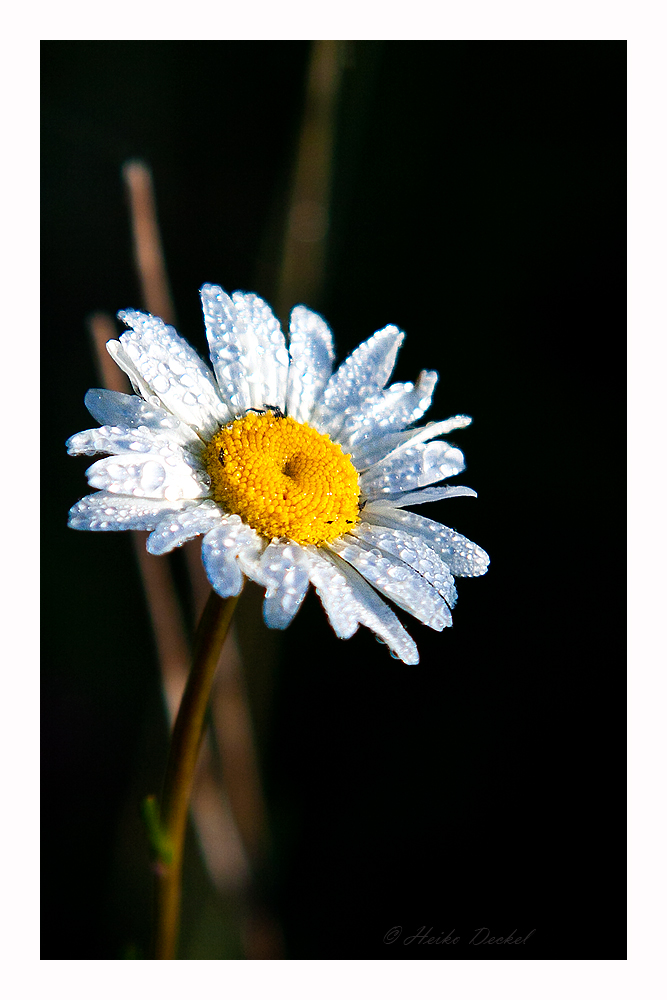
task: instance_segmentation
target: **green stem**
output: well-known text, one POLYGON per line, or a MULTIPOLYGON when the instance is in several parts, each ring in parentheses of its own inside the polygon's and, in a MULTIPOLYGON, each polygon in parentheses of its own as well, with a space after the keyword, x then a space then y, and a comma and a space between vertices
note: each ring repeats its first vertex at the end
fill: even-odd
POLYGON ((174 726, 166 773, 160 821, 165 848, 158 863, 157 890, 157 917, 155 959, 171 959, 175 957, 179 929, 183 852, 189 804, 200 744, 203 735, 205 714, 220 654, 239 596, 222 599, 212 590, 204 610, 196 633, 193 663, 174 726))

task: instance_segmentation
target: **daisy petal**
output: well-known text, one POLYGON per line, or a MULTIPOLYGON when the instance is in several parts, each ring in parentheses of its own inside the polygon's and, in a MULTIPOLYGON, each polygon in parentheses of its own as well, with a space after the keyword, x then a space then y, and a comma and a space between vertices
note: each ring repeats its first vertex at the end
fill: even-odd
POLYGON ((140 375, 136 366, 127 353, 120 341, 112 340, 106 343, 106 348, 108 353, 112 358, 118 367, 128 376, 135 393, 156 406, 161 406, 160 400, 153 392, 148 384, 140 375))
MULTIPOLYGON (((209 495, 210 487, 206 473, 179 447, 168 441, 158 441, 153 439, 135 441, 142 447, 142 453, 123 451, 94 463, 86 472, 89 485, 112 493, 173 501, 203 497, 209 495)), ((115 428, 110 428, 111 432, 118 431, 118 437, 125 442, 134 432, 123 432, 115 428)), ((83 432, 84 435, 99 435, 99 431, 83 432)), ((110 445, 114 440, 113 436, 107 439, 110 445)))
POLYGON ((223 518, 222 522, 207 533, 202 544, 202 560, 209 580, 212 586, 222 598, 237 595, 243 586, 243 577, 244 573, 253 579, 258 580, 258 563, 264 544, 255 531, 243 523, 239 515, 230 515, 223 518))
POLYGON ((349 564, 375 588, 399 606, 430 627, 438 631, 452 624, 451 614, 443 598, 436 589, 399 557, 383 553, 365 541, 346 535, 328 543, 328 548, 349 564))
POLYGON ((451 608, 455 605, 457 597, 454 579, 448 567, 440 557, 421 539, 401 530, 360 523, 350 534, 371 546, 375 546, 399 559, 407 564, 437 590, 451 608))
POLYGON ((251 372, 249 366, 256 353, 254 343, 248 343, 250 337, 237 321, 237 310, 231 298, 218 286, 205 284, 200 291, 211 360, 222 396, 233 415, 240 416, 253 406, 250 384, 251 372))
POLYGON ((344 424, 346 416, 354 412, 362 400, 384 388, 393 369, 399 347, 405 335, 394 326, 387 326, 359 346, 340 366, 329 380, 320 403, 314 409, 311 422, 315 428, 334 437, 344 424))
POLYGON ((119 365, 130 376, 146 399, 156 397, 172 414, 192 427, 201 434, 210 435, 222 424, 231 420, 231 415, 221 400, 211 372, 194 350, 173 328, 165 325, 162 320, 134 309, 118 312, 119 319, 132 328, 132 332, 121 334, 119 348, 116 341, 111 341, 106 347, 119 365))
POLYGON ((364 520, 376 525, 397 528, 405 531, 414 536, 422 538, 442 559, 449 567, 454 576, 472 577, 485 574, 489 564, 489 556, 482 548, 447 526, 408 511, 393 509, 389 507, 382 508, 379 502, 372 510, 364 509, 364 520))
POLYGON ((434 438, 450 433, 456 429, 462 429, 468 426, 472 421, 470 417, 462 415, 457 415, 446 420, 428 423, 425 427, 417 429, 416 433, 394 448, 394 451, 386 454, 386 458, 393 458, 395 453, 400 453, 406 449, 431 440, 434 438))
POLYGON ((331 552, 310 546, 307 550, 310 563, 310 579, 316 589, 333 629, 340 638, 349 638, 356 632, 359 624, 363 624, 376 634, 390 649, 392 654, 407 664, 418 664, 419 657, 416 645, 393 612, 366 581, 353 569, 331 552))
POLYGON ((197 438, 199 446, 194 449, 195 455, 190 453, 193 449, 189 447, 184 448, 170 437, 153 432, 144 427, 131 428, 104 425, 104 426, 83 431, 72 436, 65 444, 70 455, 92 455, 98 453, 112 454, 135 453, 149 453, 162 454, 170 463, 174 459, 187 464, 194 470, 200 467, 198 456, 201 452, 201 441, 197 438))
POLYGON ((441 421, 431 422, 422 428, 418 428, 418 434, 414 443, 423 441, 427 441, 437 436, 443 436, 459 429, 464 429, 472 423, 472 418, 466 415, 456 415, 441 421))
POLYGON ((136 429, 127 429, 115 426, 104 426, 79 432, 71 437, 66 442, 66 447, 69 455, 93 455, 98 453, 109 454, 120 454, 138 450, 145 452, 149 450, 152 442, 152 435, 148 432, 136 429))
POLYGON ((363 444, 358 445, 355 449, 355 466, 359 472, 364 471, 376 464, 401 445, 409 441, 418 434, 421 428, 414 428, 403 431, 385 434, 377 438, 372 438, 363 444))
POLYGON ((235 292, 232 297, 237 313, 237 322, 244 325, 249 339, 254 339, 256 346, 255 372, 260 376, 259 382, 252 381, 251 385, 254 391, 254 406, 258 408, 265 406, 277 407, 284 413, 288 376, 289 358, 280 324, 267 303, 257 295, 235 292))
POLYGON ((168 511, 184 510, 189 504, 184 502, 174 503, 165 500, 147 499, 138 497, 120 496, 105 492, 101 492, 86 496, 71 508, 68 521, 69 527, 79 530, 153 530, 168 511))
POLYGON ((377 439, 371 439, 365 446, 357 446, 355 450, 357 468, 361 470, 367 468, 383 459, 388 457, 396 451, 402 451, 408 446, 431 440, 436 437, 447 434, 456 429, 461 429, 471 424, 471 418, 463 415, 453 417, 443 421, 429 423, 425 426, 387 435, 377 439))
POLYGON ((384 507, 399 508, 433 502, 446 498, 466 496, 477 497, 477 493, 468 487, 460 486, 444 486, 442 487, 431 487, 411 492, 394 495, 384 495, 378 499, 370 502, 365 506, 364 511, 372 511, 376 506, 379 510, 384 507))
POLYGON ((303 306, 297 306, 292 311, 290 321, 290 342, 289 346, 290 362, 285 413, 300 422, 308 422, 314 405, 318 400, 332 372, 334 357, 333 339, 329 327, 319 315, 303 306))
POLYGON ((193 430, 162 407, 153 404, 140 397, 105 389, 89 389, 85 395, 84 402, 88 410, 99 424, 134 429, 145 428, 159 433, 183 445, 202 443, 193 430))
POLYGON ((360 485, 364 495, 368 500, 372 500, 384 494, 394 494, 425 486, 461 472, 466 467, 462 452, 443 441, 432 441, 427 444, 419 443, 396 451, 364 472, 360 477, 360 485))
POLYGON ((431 404, 432 394, 438 378, 437 372, 422 371, 415 386, 411 383, 396 383, 381 393, 371 397, 363 402, 358 411, 347 418, 343 427, 337 437, 338 442, 345 452, 350 452, 353 461, 359 466, 361 457, 370 444, 390 432, 400 431, 408 425, 421 419, 431 404))
POLYGON ((289 359, 280 325, 267 304, 259 297, 236 292, 232 298, 219 286, 206 284, 200 290, 211 358, 222 395, 233 415, 240 416, 250 409, 272 405, 284 409, 289 359))
POLYGON ((309 587, 309 561, 303 547, 297 543, 274 540, 267 547, 259 563, 259 571, 267 588, 263 608, 264 620, 269 628, 284 629, 290 624, 300 607, 309 587))
POLYGON ((207 500, 197 506, 193 507, 181 512, 170 512, 164 515, 147 540, 146 547, 149 553, 155 555, 161 555, 171 551, 197 536, 209 532, 223 517, 221 510, 213 500, 207 500))

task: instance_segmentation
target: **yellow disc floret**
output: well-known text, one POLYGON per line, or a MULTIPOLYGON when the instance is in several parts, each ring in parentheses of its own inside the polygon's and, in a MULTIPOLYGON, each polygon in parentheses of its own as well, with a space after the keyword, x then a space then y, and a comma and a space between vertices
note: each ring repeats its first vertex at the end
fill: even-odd
POLYGON ((238 514, 242 520, 266 538, 287 537, 301 544, 322 544, 350 530, 359 520, 359 478, 349 455, 344 455, 340 446, 308 425, 275 414, 249 412, 245 416, 221 428, 209 442, 204 453, 204 464, 210 477, 213 497, 226 511, 238 514))

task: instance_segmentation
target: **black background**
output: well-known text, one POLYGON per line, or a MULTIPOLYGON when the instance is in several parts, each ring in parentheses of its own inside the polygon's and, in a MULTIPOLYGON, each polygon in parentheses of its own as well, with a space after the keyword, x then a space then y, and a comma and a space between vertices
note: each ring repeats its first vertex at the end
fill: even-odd
MULTIPOLYGON (((624 803, 623 367, 625 240, 625 44, 620 42, 361 42, 348 45, 337 125, 328 263, 319 309, 335 331, 339 359, 386 322, 407 330, 394 378, 413 379, 422 367, 441 372, 430 419, 470 412, 474 425, 452 437, 465 451, 468 469, 458 478, 480 494, 418 510, 463 531, 492 555, 487 577, 461 581, 453 628, 439 635, 402 615, 421 652, 419 667, 396 663, 364 628, 345 644, 336 639, 314 595, 274 646, 273 672, 257 727, 274 847, 263 898, 281 926, 287 958, 622 958, 625 946, 624 803), (466 945, 481 925, 498 935, 536 931, 524 948, 466 945), (421 928, 462 936, 455 947, 400 943, 421 928), (394 925, 403 929, 395 944, 382 943, 394 925)), ((150 913, 148 859, 137 814, 141 797, 159 788, 167 748, 154 647, 130 540, 125 534, 74 533, 65 528, 67 510, 86 491, 84 461, 66 458, 64 440, 90 424, 82 396, 98 382, 85 328, 88 313, 140 305, 120 165, 129 157, 143 156, 151 164, 179 330, 205 355, 197 288, 207 281, 273 296, 287 186, 299 128, 309 50, 306 42, 53 42, 43 44, 43 613, 43 958, 110 958, 145 953, 150 913)), ((196 927, 200 907, 218 905, 191 851, 185 916, 196 927)), ((189 944, 189 957, 221 957, 215 941, 206 953, 189 944)))

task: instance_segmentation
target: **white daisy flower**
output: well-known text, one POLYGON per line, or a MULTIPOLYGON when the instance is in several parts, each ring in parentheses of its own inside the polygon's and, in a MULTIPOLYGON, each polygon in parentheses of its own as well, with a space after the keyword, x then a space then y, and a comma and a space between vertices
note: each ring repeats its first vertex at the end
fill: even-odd
POLYGON ((100 389, 87 391, 84 404, 101 426, 74 435, 67 442, 69 454, 108 454, 87 469, 88 484, 99 491, 80 500, 70 511, 69 526, 83 530, 148 530, 147 551, 159 556, 202 534, 202 558, 210 583, 222 598, 239 594, 245 575, 266 588, 263 612, 268 627, 283 629, 291 622, 312 583, 339 638, 350 638, 361 624, 371 629, 396 657, 411 665, 419 661, 417 647, 383 597, 438 631, 452 624, 451 611, 456 599, 454 576, 484 575, 490 560, 481 548, 451 529, 403 508, 448 497, 477 495, 469 487, 431 486, 464 470, 463 453, 441 437, 470 423, 470 417, 458 416, 414 428, 430 405, 438 373, 423 370, 416 383, 388 383, 404 333, 389 325, 360 345, 334 373, 333 336, 321 316, 300 305, 291 311, 289 347, 270 307, 256 295, 237 292, 230 297, 218 286, 204 285, 201 295, 214 375, 187 342, 159 318, 130 309, 118 316, 131 329, 106 347, 131 381, 137 396, 100 389))

